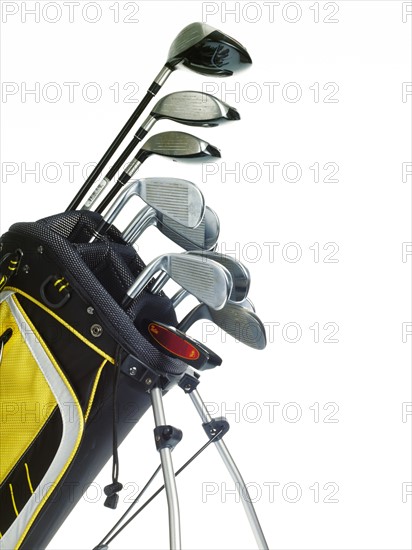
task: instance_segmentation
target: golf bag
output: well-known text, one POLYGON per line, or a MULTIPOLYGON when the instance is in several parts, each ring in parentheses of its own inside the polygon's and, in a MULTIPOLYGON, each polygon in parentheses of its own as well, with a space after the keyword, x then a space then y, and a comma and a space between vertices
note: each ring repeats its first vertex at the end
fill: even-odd
MULTIPOLYGON (((143 335, 144 319, 155 319, 176 326, 176 317, 170 301, 164 294, 153 295, 145 291, 138 296, 125 312, 118 304, 144 266, 132 246, 125 243, 116 229, 112 227, 103 241, 88 243, 102 217, 94 212, 72 211, 30 223, 16 223, 0 238, 0 378, 1 430, 0 485, 0 546, 1 550, 45 548, 88 486, 111 456, 117 457, 117 446, 151 406, 149 390, 155 385, 165 391, 186 369, 185 363, 160 353, 143 335)), ((114 473, 113 483, 106 490, 108 506, 115 507, 118 474, 114 473)))

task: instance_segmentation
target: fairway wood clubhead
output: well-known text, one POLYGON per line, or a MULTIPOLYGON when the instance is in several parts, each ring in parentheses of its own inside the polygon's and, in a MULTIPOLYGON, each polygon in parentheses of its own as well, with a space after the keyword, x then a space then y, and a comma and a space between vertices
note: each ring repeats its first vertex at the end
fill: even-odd
POLYGON ((217 158, 221 157, 220 150, 206 141, 199 138, 188 133, 177 131, 166 131, 151 136, 143 145, 138 154, 140 163, 144 162, 147 158, 153 154, 173 158, 177 160, 193 159, 202 160, 208 160, 212 157, 217 158))
POLYGON ((232 288, 232 280, 230 274, 227 269, 212 260, 205 262, 205 260, 194 255, 170 253, 159 257, 148 264, 128 290, 122 304, 124 308, 128 307, 133 299, 145 288, 156 273, 160 271, 164 272, 180 286, 198 298, 198 299, 214 309, 219 309, 224 307, 230 295, 232 288))
POLYGON ((205 303, 197 305, 178 325, 178 329, 185 332, 196 322, 200 320, 206 319, 211 321, 238 341, 252 348, 260 350, 266 348, 266 332, 263 324, 257 315, 253 312, 238 304, 228 301, 222 310, 217 311, 210 309, 205 303))
MULTIPOLYGON (((118 179, 119 184, 124 185, 128 183, 138 170, 143 162, 153 154, 171 158, 181 161, 208 161, 214 158, 221 158, 220 150, 206 141, 187 133, 176 131, 168 131, 153 135, 144 143, 135 156, 128 164, 118 179)), ((122 155, 118 158, 116 162, 86 201, 83 209, 90 209, 129 156, 129 152, 133 150, 135 146, 140 140, 135 137, 122 155)), ((109 194, 97 211, 102 212, 114 197, 114 193, 112 191, 113 197, 109 194)))
POLYGON ((161 351, 174 358, 182 359, 182 361, 198 370, 207 370, 215 367, 221 365, 222 359, 206 346, 176 328, 158 321, 146 321, 144 324, 143 334, 146 334, 149 340, 161 351))
POLYGON ((203 75, 218 76, 230 76, 235 72, 248 66, 252 61, 246 49, 238 42, 229 36, 214 28, 204 23, 196 22, 185 27, 177 36, 171 46, 169 52, 167 65, 174 68, 181 63, 188 68, 203 75))
POLYGON ((128 184, 109 209, 95 233, 91 242, 106 232, 125 205, 133 196, 138 196, 150 206, 161 212, 181 224, 190 227, 196 227, 201 221, 204 215, 205 209, 205 202, 202 194, 195 184, 186 180, 174 178, 163 178, 146 178, 132 181, 128 184))
POLYGON ((205 214, 200 224, 195 228, 188 228, 178 223, 150 207, 146 206, 132 221, 123 233, 124 240, 131 244, 135 242, 147 228, 153 225, 163 234, 179 246, 186 250, 196 250, 194 249, 208 250, 214 248, 218 240, 220 229, 220 223, 216 213, 210 207, 206 206, 205 214))
POLYGON ((242 302, 248 295, 251 280, 249 271, 245 266, 230 256, 213 251, 201 251, 196 250, 192 251, 189 251, 188 254, 194 254, 203 257, 207 260, 212 260, 216 261, 225 267, 231 275, 233 282, 233 288, 229 300, 233 302, 242 302))
POLYGON ((240 115, 238 111, 223 101, 210 94, 198 91, 178 91, 167 95, 159 100, 142 127, 148 130, 155 123, 149 119, 153 118, 155 120, 165 119, 191 126, 212 127, 216 126, 226 121, 240 120, 240 115))

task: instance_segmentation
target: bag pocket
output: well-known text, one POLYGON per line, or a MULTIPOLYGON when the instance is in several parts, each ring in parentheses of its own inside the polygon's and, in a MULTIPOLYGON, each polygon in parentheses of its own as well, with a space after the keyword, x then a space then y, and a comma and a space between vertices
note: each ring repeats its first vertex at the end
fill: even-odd
POLYGON ((3 339, 0 368, 0 504, 2 511, 0 522, 0 549, 14 549, 18 548, 43 505, 51 495, 73 459, 81 441, 84 427, 84 415, 77 396, 57 362, 11 291, 0 292, 0 335, 3 339))

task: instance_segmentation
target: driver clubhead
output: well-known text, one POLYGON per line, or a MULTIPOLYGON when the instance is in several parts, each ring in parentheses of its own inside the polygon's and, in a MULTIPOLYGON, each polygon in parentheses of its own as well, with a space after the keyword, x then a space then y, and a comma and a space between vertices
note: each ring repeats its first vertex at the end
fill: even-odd
POLYGON ((143 156, 142 161, 149 156, 153 154, 172 158, 178 160, 194 159, 207 161, 212 157, 217 158, 221 158, 220 150, 206 141, 188 133, 177 131, 167 131, 153 135, 144 143, 139 152, 139 156, 143 156))
POLYGON ((236 40, 216 29, 202 22, 195 22, 182 29, 173 42, 170 48, 167 63, 168 67, 175 68, 180 63, 192 70, 203 75, 224 77, 233 75, 233 73, 247 67, 252 61, 250 56, 245 48, 236 40))
POLYGON ((238 341, 252 348, 260 350, 266 348, 266 334, 264 325, 259 318, 253 311, 233 302, 227 302, 225 306, 221 310, 217 311, 210 309, 205 303, 197 305, 178 325, 178 329, 185 332, 196 322, 200 320, 206 319, 211 321, 238 341))
POLYGON ((237 110, 212 95, 198 91, 178 91, 167 95, 159 100, 151 113, 152 117, 157 120, 162 118, 172 120, 179 123, 191 126, 213 127, 218 125, 225 121, 232 120, 240 120, 240 115, 237 110))
POLYGON ((202 302, 214 309, 220 309, 224 307, 230 295, 233 283, 230 274, 226 268, 212 260, 207 261, 194 255, 171 253, 159 257, 150 262, 147 266, 141 273, 133 284, 128 290, 122 305, 127 308, 130 303, 147 285, 156 273, 160 271, 164 272, 180 286, 192 294, 202 302))

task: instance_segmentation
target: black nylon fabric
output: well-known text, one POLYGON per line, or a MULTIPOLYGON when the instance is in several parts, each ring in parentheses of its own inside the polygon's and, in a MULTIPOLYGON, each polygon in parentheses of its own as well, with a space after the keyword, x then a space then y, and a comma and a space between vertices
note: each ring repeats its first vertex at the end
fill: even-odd
MULTIPOLYGON (((131 246, 122 243, 120 234, 115 228, 111 228, 106 242, 88 243, 88 239, 94 228, 101 218, 98 214, 91 212, 70 212, 29 223, 17 223, 12 226, 8 235, 15 234, 17 242, 19 234, 35 239, 36 246, 45 246, 53 255, 55 260, 65 271, 64 275, 74 289, 87 301, 93 304, 115 338, 125 350, 134 355, 157 372, 176 375, 183 373, 187 367, 183 362, 166 356, 156 349, 138 331, 132 320, 116 301, 123 297, 124 293, 144 264, 131 246), (71 242, 75 235, 78 243, 71 242)), ((153 304, 153 319, 160 314, 165 323, 176 324, 176 317, 170 301, 166 296, 154 296, 145 291, 135 301, 129 310, 138 316, 141 309, 145 309, 145 315, 149 315, 153 304)))

